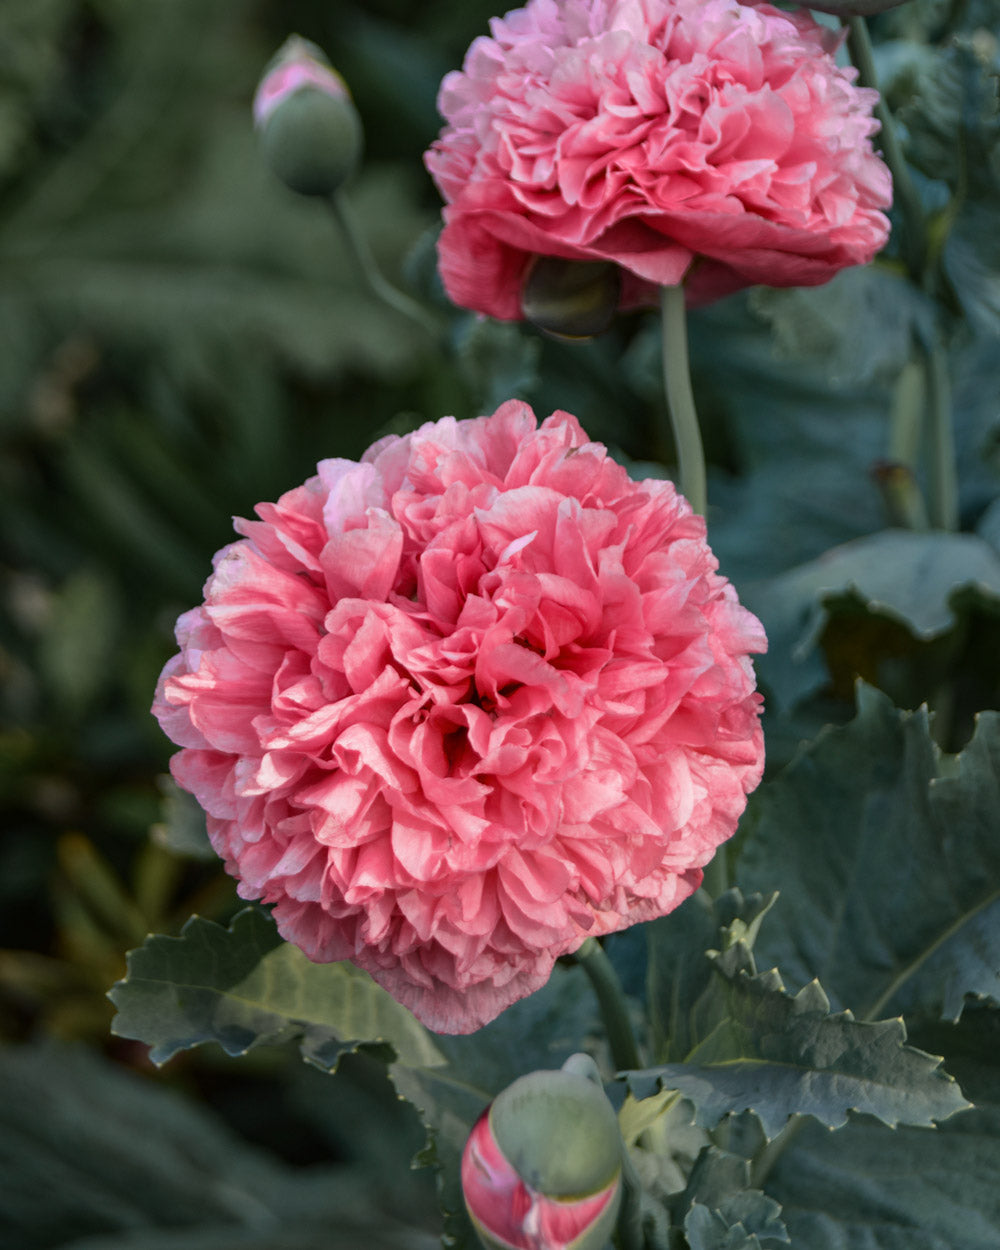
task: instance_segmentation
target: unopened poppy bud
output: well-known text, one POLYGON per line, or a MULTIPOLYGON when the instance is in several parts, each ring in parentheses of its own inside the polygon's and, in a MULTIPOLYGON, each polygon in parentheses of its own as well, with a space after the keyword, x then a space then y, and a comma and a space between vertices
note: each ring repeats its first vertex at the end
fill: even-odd
POLYGON ((608 328, 619 306, 621 286, 621 272, 619 266, 611 262, 569 260, 557 257, 538 256, 533 261, 527 273, 521 292, 521 305, 524 318, 545 332, 564 338, 585 338, 598 334, 608 328))
POLYGON ((254 97, 253 111, 266 161, 281 180, 294 191, 306 195, 330 195, 351 175, 360 157, 363 139, 361 123, 344 80, 332 69, 319 47, 295 35, 287 40, 265 72, 254 97))
POLYGON ((514 1082, 498 1096, 474 1126, 463 1153, 461 1175, 466 1207, 486 1250, 603 1250, 614 1226, 621 1197, 622 1143, 616 1115, 599 1085, 574 1071, 536 1071, 514 1082))

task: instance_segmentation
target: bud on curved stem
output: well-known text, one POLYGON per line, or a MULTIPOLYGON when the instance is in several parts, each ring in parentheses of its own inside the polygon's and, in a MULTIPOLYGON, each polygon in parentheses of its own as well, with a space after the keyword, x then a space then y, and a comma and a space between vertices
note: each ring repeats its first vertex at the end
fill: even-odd
POLYGON ((254 98, 253 112, 265 160, 285 185, 302 195, 330 196, 345 182, 359 162, 363 139, 361 123, 343 79, 332 69, 319 47, 295 35, 288 39, 265 71, 254 98))
POLYGON ((487 1250, 602 1250, 616 1221, 622 1189, 623 1148, 617 1118, 600 1085, 570 1065, 570 1070, 533 1072, 519 1079, 498 1096, 474 1126, 463 1153, 461 1173, 466 1206, 476 1231, 487 1250))

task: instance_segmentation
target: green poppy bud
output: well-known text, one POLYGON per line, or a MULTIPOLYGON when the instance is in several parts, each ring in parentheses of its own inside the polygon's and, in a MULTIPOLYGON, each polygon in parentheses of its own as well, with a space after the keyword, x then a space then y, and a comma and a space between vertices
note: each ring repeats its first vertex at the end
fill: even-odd
POLYGON ((610 325, 619 306, 621 287, 621 272, 618 264, 602 261, 579 261, 547 256, 537 256, 530 265, 522 287, 521 305, 524 318, 546 333, 565 338, 587 338, 602 332, 610 325))
POLYGON ((616 1115, 599 1085, 577 1071, 537 1071, 518 1079, 498 1096, 473 1128, 462 1156, 462 1183, 466 1206, 481 1241, 488 1250, 603 1250, 614 1226, 621 1197, 623 1147, 616 1115))
POLYGON ((363 139, 361 123, 344 80, 332 69, 319 47, 295 35, 288 39, 268 67, 255 94, 253 111, 265 160, 286 185, 300 194, 328 196, 337 190, 351 174, 359 161, 363 139))

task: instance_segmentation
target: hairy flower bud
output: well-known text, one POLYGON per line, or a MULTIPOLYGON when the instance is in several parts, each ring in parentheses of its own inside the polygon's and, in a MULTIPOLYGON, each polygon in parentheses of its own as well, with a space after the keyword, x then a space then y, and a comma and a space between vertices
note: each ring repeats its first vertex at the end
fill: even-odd
POLYGON ((255 94, 253 111, 266 161, 281 180, 294 191, 306 195, 329 195, 338 189, 350 175, 359 161, 363 139, 361 123, 345 82, 331 67, 319 47, 295 35, 289 38, 267 68, 255 94))
POLYGON ((498 1096, 474 1126, 463 1153, 461 1175, 466 1207, 482 1243, 490 1250, 601 1250, 611 1233, 621 1198, 622 1144, 616 1116, 601 1087, 584 1076, 566 1071, 537 1071, 518 1079, 498 1096))

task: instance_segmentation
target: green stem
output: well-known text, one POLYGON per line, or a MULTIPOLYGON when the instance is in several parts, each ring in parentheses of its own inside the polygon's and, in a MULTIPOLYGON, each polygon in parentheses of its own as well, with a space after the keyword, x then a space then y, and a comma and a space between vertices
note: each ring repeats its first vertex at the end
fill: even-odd
POLYGON ((882 498, 888 524, 892 527, 906 529, 916 532, 925 532, 929 527, 927 511, 922 493, 912 470, 899 462, 887 461, 874 466, 873 476, 882 498))
POLYGON ((894 392, 890 420, 890 435, 888 453, 890 461, 916 472, 920 456, 920 449, 923 439, 923 422, 926 380, 923 366, 919 359, 910 359, 902 367, 894 392))
POLYGON ((930 460, 928 472, 928 485, 930 520, 934 527, 947 531, 957 531, 959 522, 958 489, 953 427, 951 391, 946 353, 939 340, 926 347, 927 374, 929 383, 930 433, 930 460))
POLYGON ((622 1142, 622 1201, 617 1220, 616 1231, 616 1242, 619 1250, 643 1250, 644 1242, 642 1222, 642 1186, 639 1176, 631 1159, 627 1146, 622 1142))
POLYGON ((679 471, 679 487, 696 513, 705 515, 707 504, 706 474, 704 453, 691 383, 688 354, 684 288, 678 285, 661 287, 662 358, 666 400, 677 452, 679 471))
POLYGON ((713 900, 718 899, 729 887, 729 876, 725 845, 718 847, 712 859, 706 866, 704 870, 703 887, 713 900))
MULTIPOLYGON (((929 386, 930 429, 929 510, 931 524, 938 528, 951 531, 958 527, 958 500, 950 390, 945 352, 939 341, 925 348, 926 373, 929 386)), ((933 284, 933 273, 928 269, 927 226, 922 206, 909 172, 892 116, 881 98, 875 110, 882 127, 878 141, 893 177, 895 202, 902 216, 905 233, 905 252, 908 270, 913 281, 926 290, 933 284)), ((866 87, 878 88, 871 43, 864 17, 852 17, 847 21, 849 53, 859 73, 859 82, 866 87)))
MULTIPOLYGON (((894 201, 901 213, 905 231, 905 250, 907 266, 911 278, 919 284, 923 279, 927 246, 927 231, 925 215, 908 168, 891 113, 881 95, 874 111, 882 127, 876 141, 892 174, 894 201)), ((858 70, 858 82, 863 86, 879 90, 870 37, 864 17, 856 16, 847 20, 847 45, 852 62, 858 70)))
POLYGON ((576 953, 576 958, 589 978, 599 1005, 614 1063, 618 1070, 633 1070, 642 1067, 637 1045, 630 1021, 624 992, 613 966, 599 942, 593 938, 587 938, 576 953))
POLYGON ((922 359, 911 359, 902 366, 894 391, 890 415, 890 433, 886 461, 878 465, 873 471, 891 525, 916 531, 928 530, 929 522, 925 501, 917 479, 920 450, 924 440, 924 419, 927 383, 926 371, 922 359))
POLYGON ((348 247, 354 258, 359 275, 374 296, 387 306, 419 325, 424 331, 435 333, 438 329, 436 319, 430 311, 401 291, 386 279, 380 270, 366 238, 356 223, 343 195, 338 191, 328 197, 327 202, 348 247))
POLYGON ((805 1124, 808 1117, 798 1114, 793 1114, 789 1118, 781 1132, 763 1147, 753 1161, 751 1177, 751 1183, 754 1188, 761 1188, 780 1157, 792 1143, 805 1124))

